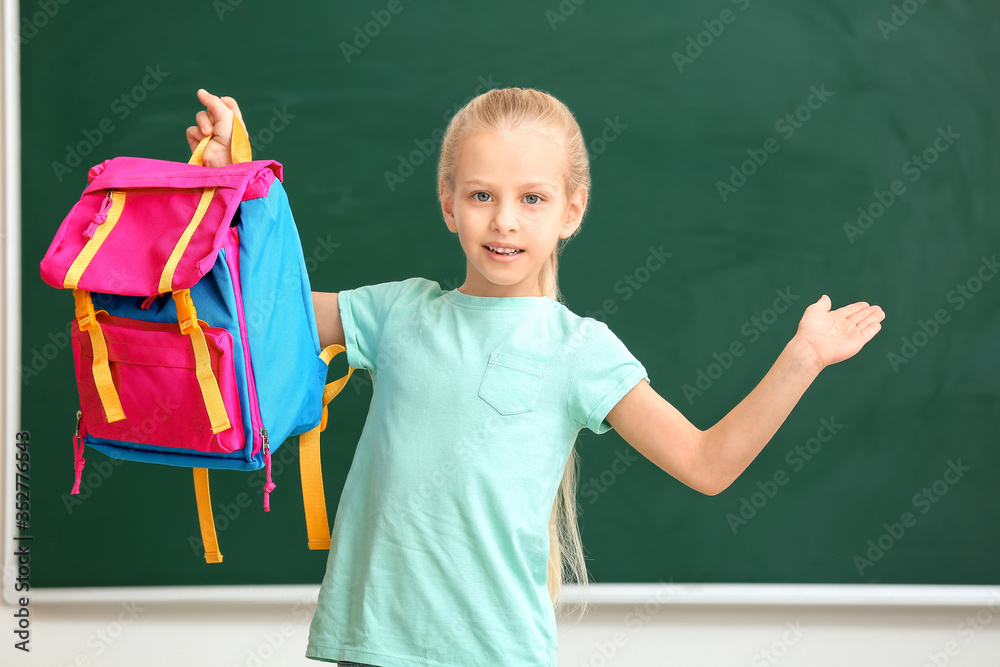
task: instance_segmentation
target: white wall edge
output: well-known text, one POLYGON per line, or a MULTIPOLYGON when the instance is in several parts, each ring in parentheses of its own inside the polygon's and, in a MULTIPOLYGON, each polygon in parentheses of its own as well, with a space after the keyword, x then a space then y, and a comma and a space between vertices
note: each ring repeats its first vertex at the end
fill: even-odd
MULTIPOLYGON (((695 605, 884 606, 923 607, 989 607, 1000 611, 1000 586, 824 584, 589 584, 589 605, 643 605, 650 604, 695 605)), ((230 586, 181 586, 106 588, 63 588, 33 589, 30 596, 33 604, 163 603, 274 604, 285 605, 316 601, 320 587, 315 585, 230 586)), ((580 586, 566 585, 563 590, 563 600, 571 604, 581 602, 580 586)))
POLYGON ((3 154, 0 169, 0 200, 2 223, 0 234, 2 286, 0 290, 0 311, 3 315, 3 324, 0 328, 0 372, 4 391, 0 399, 0 432, 2 439, 0 467, 0 493, 3 499, 0 505, 4 510, 3 523, 3 600, 10 603, 19 597, 14 588, 17 566, 13 552, 14 522, 14 439, 20 425, 20 288, 20 104, 18 4, 15 0, 3 0, 0 33, 3 45, 0 54, 0 87, 3 95, 0 130, 0 148, 3 154))

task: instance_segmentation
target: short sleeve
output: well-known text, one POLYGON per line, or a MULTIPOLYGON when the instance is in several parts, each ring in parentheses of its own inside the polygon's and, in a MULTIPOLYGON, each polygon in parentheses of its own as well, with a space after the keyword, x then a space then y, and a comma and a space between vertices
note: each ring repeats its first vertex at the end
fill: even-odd
POLYGON ((407 280, 381 283, 340 291, 338 295, 338 303, 345 339, 347 362, 353 368, 375 371, 378 347, 392 307, 408 289, 412 289, 414 278, 407 280))
POLYGON ((570 379, 568 408, 571 418, 578 424, 600 435, 613 427, 605 418, 618 401, 642 380, 650 381, 646 369, 631 353, 620 339, 602 322, 586 318, 583 324, 584 330, 570 379))

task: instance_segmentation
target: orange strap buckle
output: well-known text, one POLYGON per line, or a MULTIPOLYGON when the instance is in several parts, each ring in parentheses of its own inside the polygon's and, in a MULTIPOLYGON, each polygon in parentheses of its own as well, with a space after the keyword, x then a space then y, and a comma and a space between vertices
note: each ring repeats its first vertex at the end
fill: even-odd
POLYGON ((191 333, 198 327, 196 310, 190 295, 190 289, 175 291, 173 296, 177 309, 178 320, 180 327, 182 333, 187 334, 191 333))
POLYGON ((73 291, 75 302, 75 313, 78 323, 80 331, 88 331, 98 326, 95 312, 89 291, 74 289, 73 291))

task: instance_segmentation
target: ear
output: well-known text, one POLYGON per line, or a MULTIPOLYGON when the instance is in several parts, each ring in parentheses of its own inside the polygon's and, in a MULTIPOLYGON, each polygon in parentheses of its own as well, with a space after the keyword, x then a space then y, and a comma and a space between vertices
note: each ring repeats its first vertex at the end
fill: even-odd
POLYGON ((439 196, 441 204, 443 217, 448 228, 452 233, 457 233, 457 226, 454 215, 454 203, 452 194, 447 185, 445 179, 440 179, 439 184, 439 196))
POLYGON ((577 230, 582 222, 582 218, 585 211, 589 192, 584 186, 580 186, 573 194, 568 203, 565 220, 560 231, 559 237, 565 239, 573 235, 577 230))

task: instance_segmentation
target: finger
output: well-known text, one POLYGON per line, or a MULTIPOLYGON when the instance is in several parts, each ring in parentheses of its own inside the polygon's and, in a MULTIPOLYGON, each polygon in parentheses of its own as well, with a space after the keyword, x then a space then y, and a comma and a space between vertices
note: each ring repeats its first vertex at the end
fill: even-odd
POLYGON ((201 110, 196 115, 196 122, 203 135, 201 136, 207 136, 212 134, 213 126, 213 122, 207 111, 201 110))
POLYGON ((865 302, 857 302, 842 307, 836 311, 838 315, 842 316, 849 320, 870 306, 865 302))
POLYGON ((863 316, 858 317, 856 323, 859 328, 863 328, 872 324, 881 322, 884 318, 885 314, 879 306, 871 306, 863 312, 863 316))
POLYGON ((197 126, 192 126, 187 129, 186 136, 190 146, 192 153, 200 142, 205 136, 202 132, 201 128, 197 126))
POLYGON ((859 331, 865 340, 866 341, 871 340, 881 329, 881 325, 877 322, 872 322, 874 323, 869 324, 859 331))
POLYGON ((205 104, 207 113, 212 125, 212 133, 224 135, 229 128, 233 112, 219 97, 200 89, 199 92, 199 99, 205 104), (201 95, 202 91, 204 91, 205 95, 201 95))
POLYGON ((879 306, 865 306, 852 313, 847 319, 852 322, 858 324, 874 315, 880 320, 884 317, 884 314, 879 306))
POLYGON ((204 106, 209 107, 216 101, 220 99, 218 97, 210 93, 206 89, 200 88, 197 92, 198 99, 204 106))
POLYGON ((824 293, 817 301, 809 305, 821 307, 825 311, 829 311, 832 302, 829 296, 824 293))
POLYGON ((237 103, 235 99, 229 96, 221 97, 222 102, 235 113, 242 123, 243 119, 241 112, 237 103))
POLYGON ((202 88, 198 90, 197 96, 199 100, 207 109, 199 112, 196 116, 199 120, 198 124, 205 130, 205 134, 210 134, 214 123, 214 116, 211 112, 218 98, 202 88))

